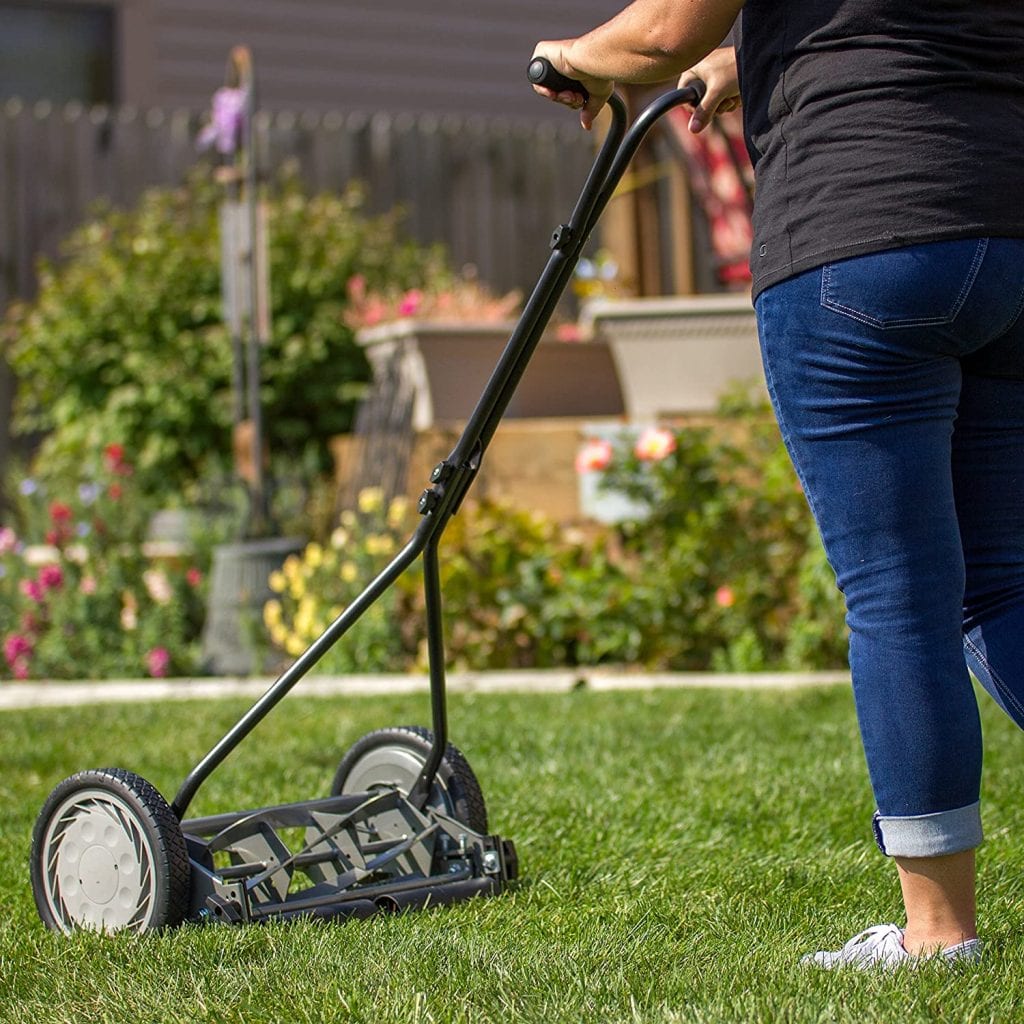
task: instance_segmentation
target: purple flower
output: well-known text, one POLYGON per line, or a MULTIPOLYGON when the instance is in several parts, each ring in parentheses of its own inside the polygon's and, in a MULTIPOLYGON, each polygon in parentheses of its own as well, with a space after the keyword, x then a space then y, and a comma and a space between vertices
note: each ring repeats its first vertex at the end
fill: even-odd
POLYGON ((20 481, 18 487, 19 493, 23 496, 30 496, 34 494, 38 491, 39 487, 38 483, 29 476, 20 481))
POLYGON ((98 484, 92 483, 84 483, 79 486, 78 491, 80 500, 84 505, 88 506, 94 503, 101 493, 101 488, 98 484))
POLYGON ((231 155, 241 147, 248 95, 246 89, 223 87, 216 91, 212 100, 211 119, 201 132, 197 140, 200 148, 205 149, 213 146, 221 155, 231 155))

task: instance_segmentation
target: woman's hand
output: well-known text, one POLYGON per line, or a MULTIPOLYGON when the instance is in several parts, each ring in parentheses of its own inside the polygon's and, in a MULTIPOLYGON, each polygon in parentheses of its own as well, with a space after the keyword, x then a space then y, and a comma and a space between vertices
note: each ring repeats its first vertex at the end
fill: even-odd
POLYGON ((557 92, 542 86, 533 85, 534 90, 540 95, 580 111, 580 120, 583 127, 590 131, 597 115, 613 92, 615 82, 583 74, 573 65, 569 56, 573 40, 545 41, 538 44, 531 59, 544 56, 562 74, 579 82, 588 90, 589 98, 585 100, 582 94, 570 91, 557 92))
POLYGON ((741 104, 735 50, 731 47, 724 47, 713 51, 704 59, 681 75, 678 83, 680 88, 688 86, 698 79, 706 85, 706 92, 700 103, 695 107, 689 123, 689 130, 695 134, 699 133, 719 114, 737 109, 741 104))

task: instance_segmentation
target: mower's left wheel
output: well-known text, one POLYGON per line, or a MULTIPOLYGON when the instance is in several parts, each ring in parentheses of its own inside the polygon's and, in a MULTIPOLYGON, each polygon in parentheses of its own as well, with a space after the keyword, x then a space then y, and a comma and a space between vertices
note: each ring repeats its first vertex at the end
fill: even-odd
POLYGON ((77 930, 146 932, 181 923, 188 909, 190 869, 186 845, 178 820, 159 792, 142 777, 121 769, 83 771, 60 782, 47 799, 35 825, 31 858, 31 879, 37 909, 46 927, 67 933, 77 930))

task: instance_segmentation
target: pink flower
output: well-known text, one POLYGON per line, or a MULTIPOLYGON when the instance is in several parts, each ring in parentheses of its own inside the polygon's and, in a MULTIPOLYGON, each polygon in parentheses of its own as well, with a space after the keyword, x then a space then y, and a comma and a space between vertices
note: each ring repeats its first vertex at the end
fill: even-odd
POLYGON ((716 604, 722 608, 729 608, 733 606, 735 602, 735 595, 732 589, 727 586, 722 586, 716 590, 714 598, 716 604))
POLYGON ((602 439, 590 439, 585 443, 576 456, 575 467, 577 473, 600 471, 606 470, 612 462, 613 450, 610 442, 602 439))
POLYGON ((41 567, 38 577, 38 582, 43 591, 60 589, 64 581, 63 573, 59 565, 53 564, 48 564, 41 567))
POLYGON ((676 439, 672 432, 663 428, 649 428, 641 434, 634 448, 634 453, 639 460, 646 461, 660 461, 676 450, 676 439))
POLYGON ((91 595, 95 594, 98 586, 97 581, 94 576, 84 576, 81 581, 79 588, 81 593, 87 595, 91 595))
POLYGON ((170 653, 165 647, 157 647, 150 650, 145 657, 147 669, 150 675, 156 678, 166 677, 170 663, 170 653))
POLYGON ((9 666, 14 667, 18 659, 27 657, 32 651, 32 644, 30 639, 22 634, 13 633, 6 637, 4 643, 4 656, 9 666))
POLYGON ((19 582, 19 589, 22 594, 37 603, 43 602, 44 594, 43 589, 37 580, 24 579, 19 582))
POLYGON ((186 572, 185 576, 187 584, 194 588, 198 588, 202 582, 202 573, 199 568, 192 566, 186 572))
POLYGON ((0 527, 0 555, 7 554, 15 550, 17 543, 17 537, 13 529, 9 527, 0 527))
POLYGON ((357 302, 361 302, 365 299, 367 292, 367 284, 365 276, 361 274, 355 274, 347 281, 347 291, 351 299, 357 302))
POLYGON ((401 317, 413 317, 422 305, 424 298, 424 293, 418 289, 410 289, 403 297, 398 306, 398 315, 401 317))
POLYGON ((30 676, 30 670, 28 656, 23 656, 15 660, 11 667, 15 679, 21 681, 27 680, 30 676))
POLYGON ((568 343, 578 343, 584 340, 583 332, 579 324, 575 322, 559 324, 556 330, 556 338, 559 342, 568 343))

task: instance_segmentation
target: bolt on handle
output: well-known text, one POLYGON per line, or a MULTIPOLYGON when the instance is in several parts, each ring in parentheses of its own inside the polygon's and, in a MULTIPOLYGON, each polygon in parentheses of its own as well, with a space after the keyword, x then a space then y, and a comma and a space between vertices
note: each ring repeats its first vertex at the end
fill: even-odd
POLYGON ((532 84, 551 89, 556 92, 572 92, 582 95, 585 102, 589 100, 589 92, 581 82, 570 78, 557 71, 548 59, 543 57, 537 57, 530 62, 527 75, 529 80, 532 84))

